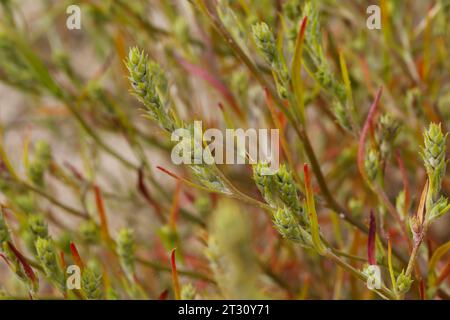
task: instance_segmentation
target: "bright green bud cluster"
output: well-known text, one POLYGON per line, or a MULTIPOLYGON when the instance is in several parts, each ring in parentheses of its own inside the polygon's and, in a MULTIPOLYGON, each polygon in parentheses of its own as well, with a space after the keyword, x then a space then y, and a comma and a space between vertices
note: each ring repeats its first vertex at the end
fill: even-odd
POLYGON ((195 287, 190 283, 187 284, 182 286, 181 291, 181 299, 184 300, 194 300, 197 293, 195 287))
POLYGON ((43 217, 39 215, 31 215, 28 219, 28 228, 29 230, 32 234, 35 239, 41 238, 46 239, 50 238, 49 237, 47 224, 43 217))
POLYGON ((266 202, 273 208, 287 207, 299 217, 302 225, 308 225, 308 220, 305 216, 302 205, 299 198, 296 185, 291 172, 287 169, 285 165, 281 165, 275 174, 266 174, 268 169, 268 165, 264 163, 259 163, 253 166, 253 178, 258 188, 266 202))
POLYGON ((446 151, 446 140, 447 136, 442 133, 440 124, 438 125, 431 122, 429 129, 424 134, 424 146, 421 153, 430 183, 430 191, 434 200, 435 200, 441 188, 442 179, 445 173, 446 167, 445 155, 446 151))
POLYGON ((321 54, 321 44, 322 40, 321 33, 321 28, 319 16, 319 12, 316 1, 309 1, 304 4, 303 10, 303 15, 302 20, 306 16, 308 17, 308 21, 306 29, 306 35, 305 40, 308 46, 315 50, 316 50, 316 54, 321 54))
POLYGON ((411 285, 413 281, 410 276, 406 276, 403 270, 398 276, 396 280, 396 292, 399 294, 403 294, 407 293, 410 289, 411 285))
POLYGON ((390 154, 392 150, 392 145, 395 138, 398 132, 399 124, 398 120, 397 120, 390 114, 388 113, 381 116, 378 125, 378 129, 376 134, 376 138, 380 154, 381 159, 386 160, 390 154))
POLYGON ((272 176, 273 180, 274 181, 280 196, 281 201, 294 212, 299 213, 302 209, 299 198, 297 193, 297 189, 291 172, 287 169, 284 164, 279 167, 279 169, 276 174, 272 176))
POLYGON ((23 90, 35 93, 39 92, 38 85, 38 80, 32 72, 31 73, 28 66, 22 55, 19 53, 15 44, 7 34, 0 32, 0 73, 6 82, 23 90))
POLYGON ((300 244, 305 247, 312 247, 312 239, 310 234, 299 224, 297 219, 289 208, 285 207, 284 208, 280 208, 274 213, 273 220, 275 226, 279 233, 285 238, 292 241, 300 244))
POLYGON ((346 93, 345 88, 343 84, 337 81, 330 67, 327 62, 323 61, 319 66, 315 73, 315 77, 321 86, 326 91, 330 93, 337 98, 339 103, 345 104, 346 100, 346 93))
POLYGON ((277 48, 273 34, 269 27, 266 23, 262 22, 261 23, 257 23, 252 26, 253 37, 258 48, 263 54, 266 61, 272 68, 278 93, 281 98, 287 98, 288 94, 286 87, 288 86, 289 80, 289 74, 286 68, 282 62, 278 53, 277 48))
POLYGON ((333 99, 333 112, 336 118, 337 123, 343 128, 350 131, 351 129, 351 125, 348 112, 347 110, 341 102, 337 99, 333 99))
POLYGON ((263 173, 268 169, 268 165, 264 163, 258 163, 253 166, 253 178, 261 194, 267 203, 273 207, 276 207, 276 199, 273 193, 272 177, 263 173))
POLYGON ((181 140, 179 143, 180 149, 177 150, 179 156, 189 160, 192 165, 189 165, 194 177, 205 187, 211 190, 226 194, 231 194, 231 192, 219 175, 215 166, 209 164, 215 163, 209 148, 203 150, 201 136, 199 137, 196 131, 197 128, 201 132, 202 128, 197 126, 196 122, 193 124, 185 125, 184 130, 189 130, 189 137, 181 140))
POLYGON ((264 22, 260 22, 252 26, 252 31, 255 42, 258 48, 263 54, 268 64, 274 66, 279 63, 279 58, 274 36, 268 25, 264 22))
POLYGON ((102 299, 102 275, 96 270, 92 268, 87 268, 83 270, 81 282, 82 289, 88 300, 97 300, 102 299))
POLYGON ((124 270, 128 276, 132 276, 134 272, 134 260, 135 244, 133 231, 127 228, 122 228, 119 232, 117 239, 117 252, 120 258, 121 263, 124 270))
POLYGON ((434 220, 438 218, 450 210, 450 204, 448 203, 448 199, 445 197, 441 196, 438 200, 434 202, 431 209, 427 210, 425 218, 426 218, 426 222, 429 224, 430 223, 434 220))
POLYGON ((82 237, 83 241, 89 244, 94 244, 99 242, 100 238, 100 234, 99 229, 94 221, 90 220, 81 224, 79 228, 79 232, 81 237, 82 237))
POLYGON ((319 16, 319 11, 317 7, 317 1, 307 1, 303 8, 303 17, 301 18, 307 17, 307 22, 305 38, 305 44, 308 49, 306 53, 309 59, 308 60, 314 73, 314 78, 327 93, 331 95, 334 114, 340 126, 347 130, 351 130, 349 111, 347 107, 347 92, 343 83, 336 78, 333 71, 328 62, 323 49, 321 33, 321 26, 319 16))
POLYGON ((48 239, 38 238, 35 243, 38 260, 46 275, 49 280, 55 283, 62 292, 66 291, 65 290, 65 279, 64 275, 61 270, 57 260, 57 256, 55 248, 52 240, 48 239))
POLYGON ((366 156, 364 162, 365 170, 367 174, 369 180, 373 182, 377 177, 380 170, 379 159, 377 151, 371 148, 366 154, 366 156))
POLYGON ((167 84, 167 80, 162 69, 156 63, 148 61, 148 56, 142 51, 135 47, 130 50, 126 65, 130 74, 129 80, 131 81, 132 89, 133 94, 138 98, 138 100, 146 106, 149 115, 151 119, 157 122, 167 131, 172 132, 175 128, 174 119, 165 106, 164 97, 166 95, 168 86, 167 84))

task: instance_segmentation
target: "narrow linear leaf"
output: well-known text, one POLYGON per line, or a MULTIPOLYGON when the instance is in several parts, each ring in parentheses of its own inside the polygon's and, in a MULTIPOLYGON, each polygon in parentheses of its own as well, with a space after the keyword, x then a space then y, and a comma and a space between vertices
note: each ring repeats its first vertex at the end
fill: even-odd
POLYGON ((292 84, 295 98, 297 102, 297 110, 302 124, 305 124, 304 97, 303 99, 303 85, 301 77, 302 63, 302 57, 303 45, 306 27, 307 21, 307 16, 305 16, 301 22, 300 27, 297 38, 295 44, 294 54, 291 68, 292 80, 292 84))
POLYGON ((357 160, 358 168, 362 177, 363 177, 366 182, 370 185, 370 181, 365 170, 364 164, 365 152, 365 143, 367 135, 372 124, 372 121, 375 115, 379 102, 382 92, 382 87, 380 87, 377 92, 374 100, 371 106, 366 120, 360 135, 358 150, 357 160))
POLYGON ((369 230, 367 247, 368 261, 370 265, 376 265, 375 245, 376 237, 376 222, 373 210, 371 210, 370 213, 370 217, 369 230))
POLYGON ((171 253, 170 259, 171 259, 172 279, 173 288, 176 300, 181 300, 181 292, 180 287, 179 280, 176 263, 176 248, 174 248, 171 253))
POLYGON ((324 254, 326 251, 326 249, 322 242, 320 238, 320 234, 318 220, 315 205, 314 197, 308 165, 305 162, 304 167, 304 172, 305 188, 307 204, 307 210, 311 226, 311 234, 314 245, 319 254, 324 254))

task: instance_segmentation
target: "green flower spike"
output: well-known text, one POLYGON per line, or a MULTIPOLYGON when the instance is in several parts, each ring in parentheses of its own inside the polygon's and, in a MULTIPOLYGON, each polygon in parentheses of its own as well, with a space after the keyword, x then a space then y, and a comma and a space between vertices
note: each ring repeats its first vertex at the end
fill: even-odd
POLYGON ((164 96, 166 96, 168 86, 167 81, 162 70, 158 64, 148 61, 148 56, 137 48, 133 48, 129 51, 129 55, 126 64, 130 74, 129 80, 131 81, 132 89, 132 93, 137 97, 140 102, 144 104, 148 112, 149 117, 160 124, 167 131, 172 132, 175 128, 175 121, 172 115, 165 105, 164 96))
POLYGON ((54 245, 52 241, 48 239, 38 238, 35 244, 38 260, 44 270, 45 274, 49 280, 53 282, 58 288, 61 292, 65 292, 65 279, 64 275, 61 270, 57 260, 57 256, 56 251, 54 245))
POLYGON ((132 278, 134 271, 134 258, 135 244, 133 231, 129 229, 125 228, 120 230, 117 239, 117 252, 120 258, 121 263, 124 270, 129 278, 132 278))
POLYGON ((371 182, 375 181, 380 171, 379 160, 378 154, 377 151, 371 148, 366 154, 366 156, 364 162, 365 169, 367 173, 368 178, 371 182))
POLYGON ((274 66, 278 63, 278 54, 274 37, 272 32, 267 24, 263 22, 256 24, 252 26, 252 31, 255 42, 259 50, 262 52, 267 63, 274 66))
POLYGON ((436 200, 441 188, 442 179, 445 173, 446 167, 445 155, 446 151, 446 143, 447 133, 445 136, 441 130, 441 125, 431 123, 429 129, 424 134, 424 146, 421 153, 430 183, 430 190, 433 200, 436 200))
POLYGON ((102 298, 102 275, 98 272, 91 268, 87 268, 83 270, 81 285, 82 283, 82 289, 84 293, 89 300, 98 300, 102 298))
POLYGON ((182 286, 181 291, 181 299, 184 300, 194 300, 197 293, 195 287, 190 283, 187 284, 182 286))
POLYGON ((404 294, 408 292, 410 288, 413 281, 410 276, 406 276, 403 269, 403 271, 398 275, 396 282, 396 292, 399 294, 404 294))
POLYGON ((286 207, 282 208, 279 208, 275 213, 273 217, 273 221, 276 228, 281 235, 285 238, 294 242, 298 243, 304 247, 308 248, 312 248, 312 239, 310 234, 306 230, 301 227, 296 218, 290 209, 286 207))
POLYGON ((45 221, 42 216, 38 215, 33 215, 29 217, 28 222, 28 227, 30 231, 35 239, 35 240, 39 238, 47 239, 49 238, 48 229, 47 223, 45 221))
POLYGON ((252 26, 252 31, 253 35, 256 45, 263 55, 266 62, 271 66, 275 80, 276 85, 278 93, 281 98, 287 98, 288 95, 286 87, 287 87, 289 80, 289 74, 285 66, 280 57, 273 34, 269 27, 266 23, 262 22, 263 23, 257 23, 252 26))

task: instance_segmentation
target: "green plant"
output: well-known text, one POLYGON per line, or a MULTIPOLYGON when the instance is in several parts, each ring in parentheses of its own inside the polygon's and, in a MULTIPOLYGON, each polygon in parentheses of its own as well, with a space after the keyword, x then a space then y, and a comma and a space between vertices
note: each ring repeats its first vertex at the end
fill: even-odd
POLYGON ((448 299, 450 294, 448 252, 449 179, 446 173, 450 90, 449 30, 450 7, 444 0, 411 3, 380 1, 383 29, 367 30, 361 3, 333 1, 266 1, 194 0, 187 2, 147 0, 82 1, 83 30, 71 32, 61 24, 68 1, 35 1, 37 18, 25 24, 20 1, 0 1, 0 111, 0 259, 6 268, 0 268, 0 297, 44 299, 205 299, 292 298, 311 299, 372 298, 395 299, 448 299), (195 138, 196 121, 201 121, 205 129, 267 128, 280 130, 280 167, 275 173, 267 175, 269 164, 264 161, 243 165, 203 163, 217 153, 211 140, 195 138), (191 135, 183 143, 205 151, 180 154, 174 139, 179 129, 191 135), (68 266, 80 268, 80 289, 68 288, 68 266), (176 166, 171 160, 174 152, 192 162, 176 166), (380 279, 380 286, 370 291, 366 284, 380 279), (378 279, 374 267, 380 267, 382 278, 378 279))

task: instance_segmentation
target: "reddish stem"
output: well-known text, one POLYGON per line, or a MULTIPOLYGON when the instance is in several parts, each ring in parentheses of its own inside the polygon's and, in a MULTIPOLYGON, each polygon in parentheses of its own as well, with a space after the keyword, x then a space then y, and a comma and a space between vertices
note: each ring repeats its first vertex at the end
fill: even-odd
POLYGON ((25 273, 32 283, 36 285, 37 283, 37 278, 32 268, 25 257, 18 251, 12 243, 8 241, 7 243, 9 247, 16 257, 22 266, 25 273))
POLYGON ((368 178, 364 168, 365 150, 365 143, 367 135, 371 126, 371 124, 376 112, 382 92, 382 87, 380 87, 377 92, 375 99, 371 106, 366 120, 360 135, 358 151, 357 162, 360 173, 367 182, 368 178))
POLYGON ((80 256, 75 244, 72 241, 70 244, 70 250, 74 259, 75 264, 82 270, 84 270, 84 264, 82 260, 81 256, 80 256))
POLYGON ((367 247, 368 261, 370 265, 376 265, 376 256, 375 252, 376 248, 375 246, 376 238, 376 221, 373 210, 371 210, 370 213, 370 220, 369 227, 368 240, 367 247))
POLYGON ((181 298, 180 288, 178 275, 176 263, 176 248, 174 248, 171 252, 171 262, 172 276, 172 280, 175 297, 176 300, 180 300, 181 298))

